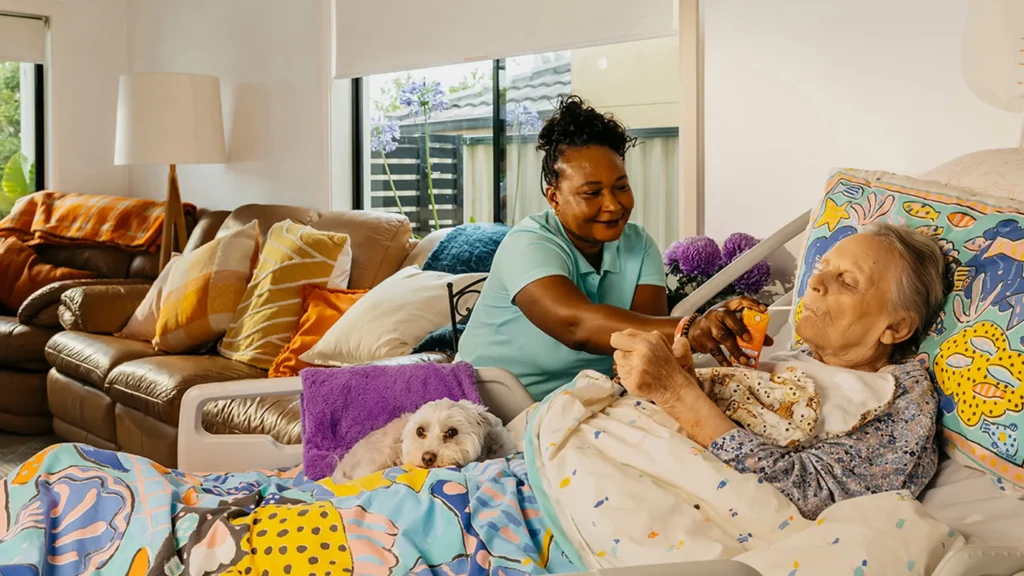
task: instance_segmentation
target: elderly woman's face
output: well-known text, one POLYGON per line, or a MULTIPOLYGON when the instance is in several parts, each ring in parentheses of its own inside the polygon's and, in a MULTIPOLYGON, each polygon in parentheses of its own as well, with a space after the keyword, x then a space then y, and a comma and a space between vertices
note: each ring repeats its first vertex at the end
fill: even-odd
POLYGON ((828 363, 850 367, 860 367, 878 360, 886 361, 893 345, 913 335, 913 319, 904 314, 892 310, 891 297, 898 275, 906 272, 896 251, 878 237, 868 234, 857 234, 841 241, 823 257, 820 268, 809 280, 807 290, 802 301, 803 310, 795 331, 811 348, 813 352, 828 363))

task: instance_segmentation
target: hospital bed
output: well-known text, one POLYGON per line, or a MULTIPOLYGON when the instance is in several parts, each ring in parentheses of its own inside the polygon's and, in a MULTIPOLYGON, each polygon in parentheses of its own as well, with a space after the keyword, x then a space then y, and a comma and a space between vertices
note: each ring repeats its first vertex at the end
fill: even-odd
MULTIPOLYGON (((966 537, 967 545, 948 555, 934 574, 938 576, 1024 576, 1024 502, 1002 494, 983 473, 946 459, 920 499, 930 514, 966 537)), ((302 445, 283 445, 267 435, 212 435, 202 428, 202 414, 204 405, 217 400, 299 393, 301 389, 300 378, 295 378, 248 380, 195 386, 184 395, 180 411, 178 461, 181 469, 192 472, 226 472, 294 466, 302 461, 302 445)), ((805 212, 736 260, 672 310, 674 317, 691 314, 751 266, 803 233, 810 214, 805 212)), ((501 369, 479 368, 477 374, 482 401, 506 424, 534 402, 529 394, 513 375, 501 369)), ((744 564, 732 561, 710 561, 600 570, 590 573, 608 576, 648 575, 723 576, 757 576, 759 572, 744 564)), ((792 298, 790 293, 773 304, 769 332, 776 341, 774 349, 764 350, 764 356, 786 348, 792 331, 789 322, 792 298)))

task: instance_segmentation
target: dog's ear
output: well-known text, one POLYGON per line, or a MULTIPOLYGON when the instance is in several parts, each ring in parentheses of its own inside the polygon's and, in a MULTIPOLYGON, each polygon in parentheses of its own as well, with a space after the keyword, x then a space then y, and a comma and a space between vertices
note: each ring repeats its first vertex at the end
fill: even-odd
POLYGON ((476 425, 483 429, 491 428, 492 424, 488 417, 494 418, 488 411, 486 407, 472 402, 468 400, 460 400, 459 404, 470 410, 474 417, 476 425))

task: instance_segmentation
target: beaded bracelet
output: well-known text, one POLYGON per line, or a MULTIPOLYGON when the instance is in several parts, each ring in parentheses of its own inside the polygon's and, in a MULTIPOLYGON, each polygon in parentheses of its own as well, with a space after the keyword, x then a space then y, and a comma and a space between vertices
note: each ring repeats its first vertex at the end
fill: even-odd
POLYGON ((700 315, 699 313, 695 313, 682 319, 677 326, 675 333, 675 340, 685 337, 688 337, 689 330, 692 324, 700 315))

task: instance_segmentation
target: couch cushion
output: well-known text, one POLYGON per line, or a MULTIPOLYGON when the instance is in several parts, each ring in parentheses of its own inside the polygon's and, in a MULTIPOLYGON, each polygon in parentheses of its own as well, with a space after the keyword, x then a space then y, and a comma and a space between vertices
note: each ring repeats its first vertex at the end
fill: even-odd
MULTIPOLYGON (((92 386, 52 369, 46 376, 46 394, 49 408, 55 418, 91 436, 112 444, 117 442, 114 420, 114 402, 105 394, 92 386)), ((67 440, 80 441, 81 434, 70 436, 61 436, 67 440)))
POLYGON ((30 372, 15 370, 0 369, 0 413, 23 416, 36 416, 49 417, 46 387, 46 372, 30 372))
POLYGON ((408 254, 411 226, 407 218, 396 214, 370 211, 345 211, 326 213, 310 225, 320 230, 347 234, 351 237, 353 259, 348 289, 370 289, 399 270, 408 254))
POLYGON ((110 336, 98 335, 72 331, 65 331, 56 335, 47 343, 45 353, 46 361, 62 373, 89 384, 100 390, 105 390, 107 379, 113 369, 126 362, 162 354, 155 349, 151 343, 134 341, 110 336))
POLYGON ((299 394, 227 400, 212 402, 206 405, 203 412, 203 426, 207 431, 216 434, 254 434, 269 435, 279 442, 286 444, 301 444, 300 399, 299 394))
POLYGON ((206 211, 201 214, 197 223, 189 238, 183 253, 187 253, 211 241, 216 237, 217 233, 229 215, 231 211, 206 211))
POLYGON ((115 408, 115 416, 118 450, 142 456, 168 468, 175 468, 177 464, 177 427, 169 425, 131 408, 118 404, 115 408))
POLYGON ((127 277, 129 266, 133 256, 119 248, 107 247, 69 246, 41 245, 34 248, 42 262, 56 266, 92 272, 99 278, 114 279, 127 277))
POLYGON ((160 272, 159 263, 159 254, 140 254, 134 255, 130 264, 128 273, 128 277, 137 279, 152 280, 158 277, 160 272))
POLYGON ((411 266, 418 266, 422 268, 427 259, 436 246, 454 229, 452 228, 443 228, 432 232, 420 240, 410 243, 412 248, 402 265, 403 268, 411 266))
POLYGON ((0 366, 21 368, 27 370, 47 370, 47 365, 44 353, 47 342, 58 332, 54 330, 21 324, 14 317, 0 316, 0 366))
POLYGON ((66 441, 87 444, 97 448, 113 451, 117 451, 119 449, 116 443, 107 441, 97 437, 85 430, 83 430, 56 417, 52 418, 52 427, 53 431, 57 436, 66 441))
POLYGON ((108 380, 109 394, 117 403, 131 408, 172 426, 177 426, 181 398, 188 389, 200 384, 266 377, 266 372, 219 356, 157 356, 125 363, 113 370, 108 380))
POLYGON ((273 224, 289 219, 300 224, 310 224, 317 219, 318 213, 309 209, 292 206, 249 204, 235 209, 224 221, 217 232, 216 237, 222 237, 247 225, 254 220, 258 222, 260 233, 261 246, 273 224))

